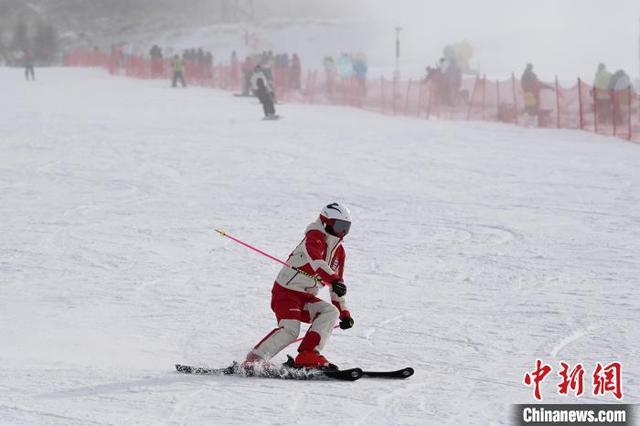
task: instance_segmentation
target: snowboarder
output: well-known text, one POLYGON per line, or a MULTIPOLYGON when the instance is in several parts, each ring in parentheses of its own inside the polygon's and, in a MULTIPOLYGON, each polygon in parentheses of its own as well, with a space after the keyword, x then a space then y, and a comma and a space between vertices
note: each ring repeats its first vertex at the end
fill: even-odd
POLYGON ((281 269, 272 288, 271 308, 276 316, 278 327, 265 336, 247 355, 244 366, 249 368, 255 364, 268 364, 269 360, 298 338, 302 321, 311 325, 299 346, 295 364, 300 367, 316 368, 330 367, 330 363, 320 352, 325 345, 339 317, 341 330, 351 328, 354 322, 346 305, 345 297, 347 290, 343 280, 345 253, 342 242, 349 231, 351 223, 350 211, 344 206, 333 202, 323 208, 318 219, 307 227, 304 238, 289 256, 286 266, 281 269), (331 284, 330 289, 331 303, 318 298, 317 295, 322 284, 320 280, 331 284))
POLYGON ((265 116, 265 119, 277 119, 278 117, 275 112, 274 101, 274 95, 268 80, 261 67, 258 65, 255 69, 252 79, 252 87, 255 94, 261 102, 265 116))

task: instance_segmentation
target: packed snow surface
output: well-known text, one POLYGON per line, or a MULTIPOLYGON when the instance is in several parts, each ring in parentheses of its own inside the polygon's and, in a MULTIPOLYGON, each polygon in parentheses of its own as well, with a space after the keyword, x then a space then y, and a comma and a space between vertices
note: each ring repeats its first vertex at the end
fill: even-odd
MULTIPOLYGON (((277 105, 282 121, 262 121, 258 101, 204 88, 171 89, 167 81, 142 81, 109 76, 100 70, 38 69, 36 82, 25 82, 21 69, 0 69, 0 424, 509 424, 511 404, 533 402, 533 390, 522 382, 539 357, 555 369, 542 386, 544 402, 613 402, 613 396, 593 397, 590 374, 596 362, 622 361, 624 403, 640 403, 640 298, 640 147, 620 140, 576 131, 541 130, 486 123, 437 121, 387 116, 349 108, 295 104, 277 105), (380 369, 414 366, 416 375, 404 381, 362 379, 354 383, 285 381, 229 377, 191 377, 174 372, 174 362, 216 367, 238 360, 276 324, 269 306, 271 286, 280 266, 214 233, 216 227, 285 259, 324 205, 335 200, 349 205, 355 222, 346 241, 348 298, 356 326, 349 331, 336 330, 324 353, 336 365, 380 369), (557 395, 559 361, 584 364, 586 394, 579 399, 557 395)), ((274 359, 280 363, 294 345, 274 359)))

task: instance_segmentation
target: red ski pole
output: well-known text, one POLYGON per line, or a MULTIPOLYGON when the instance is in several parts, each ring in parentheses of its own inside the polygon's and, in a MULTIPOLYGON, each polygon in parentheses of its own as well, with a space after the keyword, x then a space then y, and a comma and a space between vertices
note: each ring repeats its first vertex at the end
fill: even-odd
POLYGON ((321 283, 326 286, 330 286, 331 284, 321 279, 317 275, 312 275, 300 269, 287 264, 287 263, 269 254, 226 233, 224 230, 217 229, 214 231, 218 232, 221 236, 226 237, 237 243, 254 251, 282 265, 292 269, 299 273, 315 280, 321 283))
MULTIPOLYGON (((287 264, 287 263, 271 255, 236 238, 228 234, 224 231, 219 229, 214 230, 219 233, 221 236, 226 237, 237 243, 250 249, 264 256, 296 271, 311 278, 320 282, 324 285, 331 285, 318 277, 307 273, 297 268, 287 264)), ((290 343, 291 344, 298 342, 304 339, 304 337, 301 337, 290 343)), ((335 328, 339 328, 339 324, 333 327, 335 328)))

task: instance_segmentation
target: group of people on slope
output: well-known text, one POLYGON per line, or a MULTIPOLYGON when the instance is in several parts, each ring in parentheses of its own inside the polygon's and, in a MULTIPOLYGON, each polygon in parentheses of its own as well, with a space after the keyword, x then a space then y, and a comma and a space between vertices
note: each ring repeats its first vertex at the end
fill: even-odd
POLYGON ((247 56, 241 66, 243 77, 243 85, 242 94, 246 96, 250 95, 252 91, 256 90, 256 86, 252 86, 253 76, 258 67, 268 79, 268 83, 273 87, 275 82, 279 87, 286 87, 293 90, 297 90, 301 89, 301 74, 302 74, 300 57, 295 53, 290 56, 287 53, 275 54, 271 51, 266 51, 259 54, 247 56))
POLYGON ((332 95, 336 87, 336 79, 339 78, 342 80, 355 79, 356 83, 356 88, 360 97, 366 95, 366 82, 368 70, 368 65, 366 56, 362 52, 352 53, 342 52, 336 61, 332 56, 326 56, 323 60, 323 64, 326 80, 326 90, 328 94, 332 95))
MULTIPOLYGON (((623 122, 629 98, 633 93, 630 89, 632 85, 629 77, 621 68, 612 74, 607 70, 605 64, 600 63, 595 74, 592 92, 598 123, 608 124, 614 118, 617 125, 623 122)), ((528 63, 521 77, 521 86, 524 96, 525 111, 532 116, 538 116, 545 111, 540 106, 540 93, 544 90, 556 90, 552 85, 542 82, 533 71, 533 65, 528 63)))
POLYGON ((612 74, 607 70, 605 63, 600 63, 595 74, 593 86, 594 107, 596 112, 598 123, 607 124, 614 118, 616 124, 621 124, 623 121, 623 116, 628 104, 630 94, 628 89, 632 86, 629 76, 620 68, 612 74))
POLYGON ((461 42, 448 45, 443 48, 443 55, 439 60, 435 66, 430 66, 426 67, 426 75, 424 82, 431 84, 433 91, 433 102, 440 105, 444 105, 454 107, 464 102, 468 101, 468 92, 462 89, 462 78, 463 74, 472 72, 469 62, 473 54, 473 50, 467 42, 461 42))

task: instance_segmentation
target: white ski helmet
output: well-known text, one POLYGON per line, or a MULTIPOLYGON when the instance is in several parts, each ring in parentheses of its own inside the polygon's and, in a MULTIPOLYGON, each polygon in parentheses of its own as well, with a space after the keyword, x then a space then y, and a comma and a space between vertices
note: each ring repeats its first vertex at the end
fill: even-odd
POLYGON ((351 220, 350 213, 347 207, 338 203, 332 203, 325 206, 320 213, 320 219, 324 226, 327 233, 340 238, 344 238, 349 232, 351 224, 351 220))

